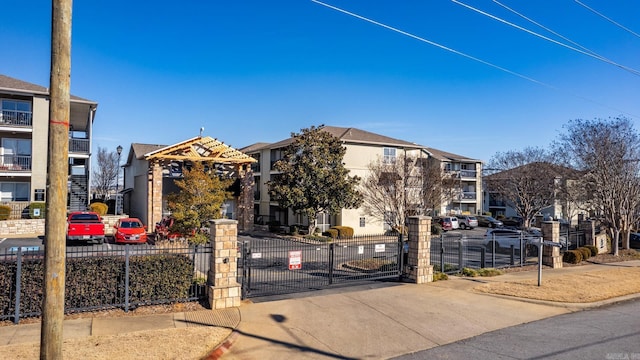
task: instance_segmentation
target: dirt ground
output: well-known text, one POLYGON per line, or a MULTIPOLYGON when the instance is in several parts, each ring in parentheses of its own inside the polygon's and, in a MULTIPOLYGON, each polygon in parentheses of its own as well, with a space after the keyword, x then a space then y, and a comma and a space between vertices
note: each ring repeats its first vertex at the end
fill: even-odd
MULTIPOLYGON (((135 332, 113 336, 91 337, 80 339, 65 340, 63 346, 64 359, 170 359, 199 360, 227 338, 232 330, 215 327, 195 327, 190 328, 135 332)), ((536 280, 503 283, 499 282, 485 284, 476 288, 476 291, 535 299, 571 303, 584 303, 640 292, 640 268, 617 268, 577 274, 554 276, 545 275, 542 286, 538 287, 536 280)), ((184 312, 204 309, 203 305, 196 303, 144 307, 128 313, 118 310, 114 310, 91 313, 71 314, 66 318, 135 316, 166 312, 184 312)), ((0 347, 3 359, 39 359, 39 343, 30 343, 5 346, 0 347)), ((618 258, 604 253, 588 260, 593 263, 605 263, 640 259, 640 252, 632 251, 621 251, 618 258)), ((537 271, 537 266, 521 268, 514 268, 506 271, 537 271)), ((39 319, 26 319, 25 322, 39 322, 39 319)), ((574 265, 566 264, 563 266, 581 266, 581 264, 574 265)), ((11 326, 11 322, 0 325, 11 326)))

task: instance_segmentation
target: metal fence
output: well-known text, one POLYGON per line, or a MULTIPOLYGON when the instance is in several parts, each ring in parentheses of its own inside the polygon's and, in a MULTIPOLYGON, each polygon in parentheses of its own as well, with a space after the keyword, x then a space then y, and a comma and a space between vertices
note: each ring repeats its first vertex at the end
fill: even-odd
POLYGON ((246 238, 238 243, 242 259, 238 262, 241 269, 238 280, 242 285, 242 298, 285 294, 322 289, 335 285, 341 285, 366 281, 400 277, 402 245, 397 235, 380 235, 338 239, 329 243, 310 240, 301 238, 293 239, 267 238, 246 238))
MULTIPOLYGON (((125 311, 143 305, 195 301, 206 298, 206 280, 209 269, 212 244, 197 245, 175 242, 162 244, 116 245, 108 244, 68 248, 66 254, 68 266, 70 259, 82 258, 107 265, 117 261, 125 264, 123 268, 111 271, 112 267, 107 266, 102 270, 98 267, 96 273, 90 274, 74 272, 73 267, 67 266, 66 280, 74 279, 74 284, 79 288, 90 288, 98 278, 100 284, 110 284, 110 286, 98 286, 89 293, 79 295, 68 287, 66 293, 66 303, 70 302, 73 295, 73 306, 65 306, 65 313, 70 313, 115 308, 121 308, 125 311), (130 281, 135 275, 139 278, 146 274, 136 274, 130 262, 142 258, 170 255, 184 256, 190 260, 185 262, 193 266, 193 278, 186 296, 178 298, 166 298, 162 296, 164 289, 155 288, 153 293, 134 293, 130 281)), ((0 265, 4 270, 0 277, 0 285, 5 293, 0 297, 0 320, 12 319, 18 324, 20 317, 41 316, 42 286, 44 262, 44 251, 38 247, 17 247, 5 249, 0 253, 0 265), (39 292, 39 296, 32 296, 33 291, 39 292), (35 303, 28 303, 29 299, 35 303)), ((172 281, 165 281, 160 286, 173 287, 172 281)), ((170 269, 157 268, 153 270, 161 273, 170 269)))
POLYGON ((518 236, 503 236, 499 239, 482 236, 468 236, 464 234, 442 234, 432 236, 430 246, 431 263, 434 267, 434 271, 448 273, 458 273, 464 268, 480 269, 485 268, 500 268, 538 264, 537 248, 530 244, 536 237, 522 234, 518 236))

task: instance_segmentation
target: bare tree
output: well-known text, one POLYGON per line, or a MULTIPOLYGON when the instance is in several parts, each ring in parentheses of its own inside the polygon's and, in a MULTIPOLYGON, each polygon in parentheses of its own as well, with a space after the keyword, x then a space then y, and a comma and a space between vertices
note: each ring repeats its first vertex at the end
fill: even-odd
POLYGON ((510 151, 496 154, 490 159, 488 169, 492 173, 485 177, 485 184, 492 197, 500 198, 516 211, 524 220, 524 226, 528 228, 535 215, 545 208, 554 204, 559 183, 562 177, 559 167, 551 163, 550 156, 544 149, 528 147, 521 151, 510 151))
POLYGON ((368 174, 360 184, 359 190, 363 197, 362 209, 365 214, 382 220, 390 228, 398 230, 404 226, 406 217, 412 214, 418 213, 422 203, 421 189, 421 179, 415 168, 416 158, 399 156, 393 161, 385 161, 380 157, 368 164, 368 174))
POLYGON ((421 160, 420 172, 421 178, 422 195, 425 212, 425 214, 436 215, 436 211, 441 207, 443 203, 452 201, 462 195, 459 185, 459 181, 456 173, 446 172, 443 167, 442 162, 433 158, 426 158, 421 160))
POLYGON ((94 191, 98 198, 105 199, 111 190, 114 189, 117 183, 117 178, 119 170, 118 155, 116 151, 109 152, 106 148, 98 147, 98 153, 96 157, 96 165, 93 170, 91 183, 94 191))
POLYGON ((602 217, 604 223, 609 229, 612 239, 612 247, 614 255, 618 255, 618 243, 622 235, 622 244, 624 248, 629 248, 629 233, 632 227, 638 220, 638 207, 640 203, 640 180, 638 176, 640 168, 640 139, 630 120, 619 116, 619 118, 586 120, 579 119, 570 121, 565 127, 566 133, 560 135, 556 145, 559 154, 563 154, 566 162, 577 169, 584 171, 585 175, 579 180, 589 196, 589 201, 602 217))

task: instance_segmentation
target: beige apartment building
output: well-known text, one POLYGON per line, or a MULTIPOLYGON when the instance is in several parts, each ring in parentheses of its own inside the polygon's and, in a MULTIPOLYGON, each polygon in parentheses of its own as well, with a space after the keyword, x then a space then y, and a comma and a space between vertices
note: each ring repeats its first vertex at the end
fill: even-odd
MULTIPOLYGON (((392 161, 405 155, 438 163, 446 174, 456 178, 459 189, 454 197, 444 201, 438 209, 433 209, 436 214, 454 213, 477 214, 482 208, 482 180, 481 176, 482 165, 481 161, 422 146, 417 144, 354 128, 323 126, 321 131, 326 131, 338 138, 346 149, 344 162, 350 176, 366 177, 371 163, 377 160, 392 161)), ((271 221, 276 221, 283 225, 308 224, 307 220, 287 209, 280 208, 277 203, 270 201, 267 183, 275 173, 272 165, 283 156, 284 149, 293 142, 293 137, 274 143, 256 143, 239 150, 259 160, 251 166, 254 174, 254 223, 265 224, 271 221)), ((338 225, 353 227, 355 235, 376 234, 389 230, 383 220, 365 215, 361 209, 343 209, 338 215, 320 214, 317 220, 318 228, 323 231, 332 226, 338 225)))
MULTIPOLYGON (((0 202, 12 206, 12 218, 20 218, 23 210, 32 202, 44 202, 46 198, 49 110, 49 92, 47 88, 0 74, 0 202)), ((89 203, 89 190, 91 171, 90 155, 91 155, 93 123, 98 103, 71 95, 70 108, 69 148, 68 161, 69 165, 68 198, 68 210, 85 210, 89 203)))

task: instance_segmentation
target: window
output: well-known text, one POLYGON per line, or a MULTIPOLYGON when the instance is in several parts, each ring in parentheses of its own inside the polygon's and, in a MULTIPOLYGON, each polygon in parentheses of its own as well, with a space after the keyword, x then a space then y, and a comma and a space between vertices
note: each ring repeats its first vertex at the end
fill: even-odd
POLYGON ((11 182, 4 182, 0 184, 0 201, 29 201, 30 185, 29 183, 11 182))
POLYGON ((331 227, 330 222, 330 218, 328 213, 318 213, 316 218, 317 222, 316 224, 317 226, 320 230, 322 232, 326 231, 331 227))
POLYGON ((359 226, 361 227, 365 227, 365 217, 360 217, 359 220, 359 226))
POLYGON ((0 121, 12 124, 21 125, 31 125, 31 103, 27 101, 16 100, 8 99, 1 99, 0 102, 1 110, 0 117, 0 121))
POLYGON ((394 148, 383 148, 383 162, 386 164, 394 164, 396 161, 396 149, 394 148))

